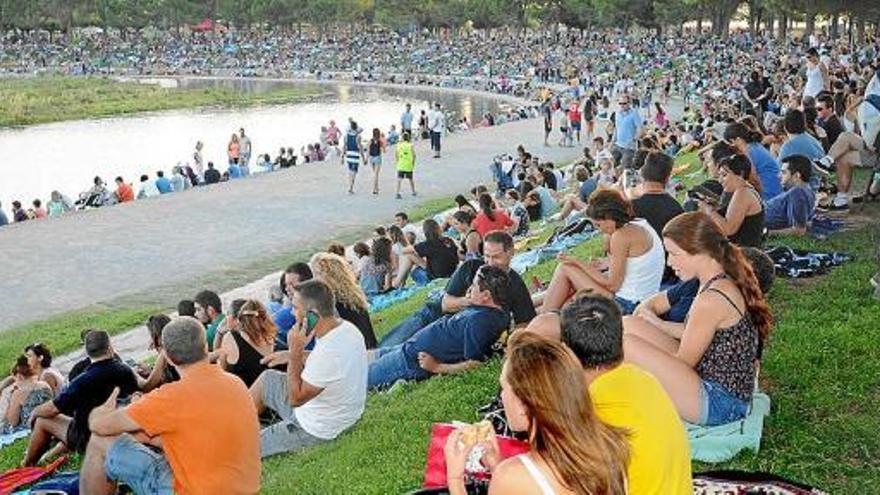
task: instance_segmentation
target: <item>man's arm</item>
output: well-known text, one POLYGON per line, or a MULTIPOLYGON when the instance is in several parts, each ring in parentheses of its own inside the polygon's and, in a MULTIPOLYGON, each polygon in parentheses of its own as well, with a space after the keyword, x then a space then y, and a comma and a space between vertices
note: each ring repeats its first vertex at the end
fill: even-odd
POLYGON ((127 414, 126 409, 116 409, 116 401, 119 393, 119 389, 117 386, 110 395, 105 403, 93 409, 89 416, 89 427, 91 431, 97 434, 105 436, 112 436, 124 433, 140 431, 142 428, 127 414))
POLYGON ((470 299, 466 296, 459 297, 444 293, 441 300, 441 308, 444 313, 456 313, 470 305, 470 299))

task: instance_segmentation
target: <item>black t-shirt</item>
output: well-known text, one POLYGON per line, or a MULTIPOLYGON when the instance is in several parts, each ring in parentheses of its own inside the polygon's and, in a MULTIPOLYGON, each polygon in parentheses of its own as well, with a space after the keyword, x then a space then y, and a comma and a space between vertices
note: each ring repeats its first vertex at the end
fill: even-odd
POLYGON ((636 217, 643 218, 649 223, 659 236, 662 236, 662 231, 668 221, 684 212, 682 207, 675 198, 665 192, 663 193, 647 193, 632 201, 633 209, 636 217))
POLYGON ((449 277, 456 269, 459 260, 457 247, 454 242, 449 238, 444 236, 436 240, 427 240, 413 246, 417 254, 426 259, 429 278, 433 279, 449 277))
POLYGON ((220 172, 215 169, 209 169, 205 171, 204 176, 205 182, 208 184, 214 184, 220 182, 221 176, 220 172))
POLYGON ((844 131, 844 129, 840 121, 836 115, 832 115, 828 120, 820 121, 820 126, 826 131, 828 148, 835 143, 838 138, 844 131))
POLYGON ((339 317, 355 325, 364 337, 365 345, 367 349, 373 349, 377 347, 377 342, 371 321, 369 315, 366 311, 358 311, 337 301, 336 308, 339 317))
POLYGON ((550 189, 554 190, 558 190, 557 178, 553 172, 549 170, 545 170, 542 175, 544 179, 545 185, 550 189))
MULTIPOLYGON (((508 272, 511 290, 510 299, 511 310, 515 324, 524 324, 530 322, 536 315, 529 291, 519 274, 514 269, 508 272)), ((477 271, 486 263, 481 259, 473 259, 462 263, 451 277, 445 288, 445 293, 455 297, 463 297, 472 283, 477 271)))
POLYGON ((87 438, 89 433, 88 417, 92 410, 106 401, 115 387, 120 387, 119 399, 124 399, 139 389, 132 369, 116 358, 111 358, 92 363, 64 389, 53 401, 55 406, 61 413, 72 417, 74 427, 82 433, 82 438, 87 438))

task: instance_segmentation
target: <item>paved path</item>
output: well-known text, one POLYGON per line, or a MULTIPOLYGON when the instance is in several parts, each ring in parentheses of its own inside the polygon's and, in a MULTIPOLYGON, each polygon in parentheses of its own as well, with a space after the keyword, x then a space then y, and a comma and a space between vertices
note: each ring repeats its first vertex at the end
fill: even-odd
MULTIPOLYGON (((446 139, 443 159, 431 159, 426 141, 415 145, 419 159, 415 172, 420 197, 394 200, 395 173, 392 160, 386 158, 380 181, 381 195, 370 195, 369 173, 362 169, 354 196, 345 195, 345 174, 339 162, 302 165, 293 169, 103 209, 89 211, 56 219, 9 226, 0 231, 0 252, 3 260, 0 272, 0 329, 126 297, 143 305, 152 291, 178 291, 201 283, 216 284, 237 267, 326 244, 330 240, 365 232, 371 225, 388 224, 395 212, 431 198, 444 197, 490 180, 488 167, 493 156, 501 151, 513 153, 519 143, 547 160, 560 161, 574 159, 580 152, 575 148, 542 147, 541 119, 532 119, 455 135, 446 139)), ((176 292, 178 300, 189 292, 176 292)))

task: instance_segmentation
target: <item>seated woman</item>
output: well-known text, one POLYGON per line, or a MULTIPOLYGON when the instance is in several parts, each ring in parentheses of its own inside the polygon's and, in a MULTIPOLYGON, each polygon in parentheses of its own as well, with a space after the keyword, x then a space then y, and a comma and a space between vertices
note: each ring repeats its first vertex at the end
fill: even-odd
POLYGON ((747 156, 736 154, 719 161, 719 178, 725 193, 730 195, 730 199, 727 204, 719 206, 703 200, 699 201, 701 210, 707 213, 718 225, 720 229, 728 238, 731 242, 744 247, 760 247, 763 243, 763 234, 765 219, 765 214, 762 200, 760 194, 752 185, 752 165, 747 156))
POLYGON ((465 261, 472 259, 476 259, 482 257, 482 235, 473 227, 473 223, 475 216, 467 211, 459 210, 454 213, 452 217, 452 226, 459 234, 460 238, 458 252, 460 260, 465 261))
POLYGON ((656 331, 651 333, 630 331, 624 335, 624 358, 654 374, 669 394, 683 419, 693 423, 712 426, 738 420, 746 415, 754 386, 761 343, 769 335, 773 319, 753 271, 740 248, 732 244, 709 215, 699 212, 689 212, 681 215, 670 221, 662 232, 669 255, 669 263, 681 280, 698 278, 700 286, 684 325, 680 341, 656 331))
POLYGON ((232 305, 232 310, 226 319, 227 323, 228 333, 222 340, 219 363, 221 367, 228 372, 241 378, 245 385, 249 387, 267 367, 260 362, 273 352, 277 329, 263 304, 254 300, 235 300, 232 305))
POLYGON ((57 395, 61 388, 65 386, 67 382, 63 375, 57 370, 51 367, 52 359, 52 354, 48 347, 40 343, 36 343, 25 348, 25 353, 32 370, 39 380, 48 384, 52 389, 53 394, 57 395))
POLYGON ((407 247, 402 250, 402 254, 407 255, 415 267, 411 274, 414 281, 421 286, 432 280, 451 276, 458 264, 458 249, 452 239, 443 235, 438 223, 432 219, 427 219, 422 224, 425 240, 412 246, 407 247))
MULTIPOLYGON (((627 492, 627 467, 630 455, 625 431, 605 424, 597 417, 588 394, 583 370, 577 358, 564 344, 546 339, 531 332, 517 332, 511 336, 500 378, 501 397, 509 426, 515 431, 528 432, 531 451, 501 461, 493 432, 490 440, 477 443, 485 450, 481 461, 492 473, 489 494, 515 493, 525 495, 560 494, 596 494, 621 495, 627 492)), ((466 461, 473 446, 463 444, 461 429, 449 435, 445 449, 449 494, 455 495, 465 494, 464 474, 466 461)))
POLYGON ((163 328, 172 320, 167 315, 161 314, 157 314, 149 317, 146 324, 150 340, 150 348, 157 352, 158 356, 146 380, 140 378, 140 373, 136 374, 139 388, 143 393, 147 393, 156 388, 166 383, 174 382, 180 380, 180 376, 175 367, 169 364, 162 350, 161 337, 163 328))
POLYGON ((366 296, 372 296, 386 292, 392 288, 392 244, 390 239, 386 237, 378 237, 373 240, 372 244, 371 253, 363 259, 360 269, 359 278, 360 285, 366 296))
POLYGON ((525 206, 520 200, 520 194, 514 189, 510 189, 505 192, 505 197, 508 207, 508 213, 514 224, 513 229, 513 237, 519 237, 526 236, 529 232, 529 215, 525 206))
POLYGON ((10 373, 14 382, 0 393, 0 432, 4 433, 17 427, 26 425, 34 408, 52 399, 54 395, 52 389, 46 382, 39 380, 38 376, 32 369, 26 356, 19 356, 10 373))
POLYGON ((608 260, 581 261, 563 253, 559 256, 560 261, 541 302, 542 312, 558 311, 574 293, 583 289, 589 289, 597 293, 616 300, 625 314, 631 313, 638 303, 658 292, 664 271, 665 255, 661 239, 645 219, 634 219, 630 202, 617 190, 607 189, 597 191, 591 195, 586 214, 604 235, 608 260))
POLYGON ((403 254, 403 249, 411 245, 409 240, 401 228, 396 225, 391 225, 388 230, 389 237, 392 243, 391 255, 393 280, 392 283, 393 288, 399 288, 404 287, 409 274, 412 264, 408 257, 403 254))
POLYGON ((367 349, 373 349, 378 345, 369 315, 369 305, 365 294, 358 284, 354 274, 345 259, 331 253, 317 253, 310 259, 310 266, 315 279, 320 280, 327 284, 333 292, 336 302, 336 309, 339 317, 355 325, 363 335, 365 343, 367 349))
POLYGON ((473 220, 473 224, 474 228, 481 237, 494 230, 499 230, 512 233, 514 225, 514 223, 505 211, 496 207, 494 199, 489 193, 482 193, 479 197, 479 203, 480 211, 473 220))

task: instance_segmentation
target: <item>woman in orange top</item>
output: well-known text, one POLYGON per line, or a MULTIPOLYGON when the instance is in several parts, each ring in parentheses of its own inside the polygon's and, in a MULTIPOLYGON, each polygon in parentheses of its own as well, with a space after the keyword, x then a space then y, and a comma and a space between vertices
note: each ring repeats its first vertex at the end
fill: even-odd
POLYGON ((230 141, 228 145, 228 157, 230 163, 237 162, 240 157, 240 149, 239 138, 234 132, 231 137, 230 141))

